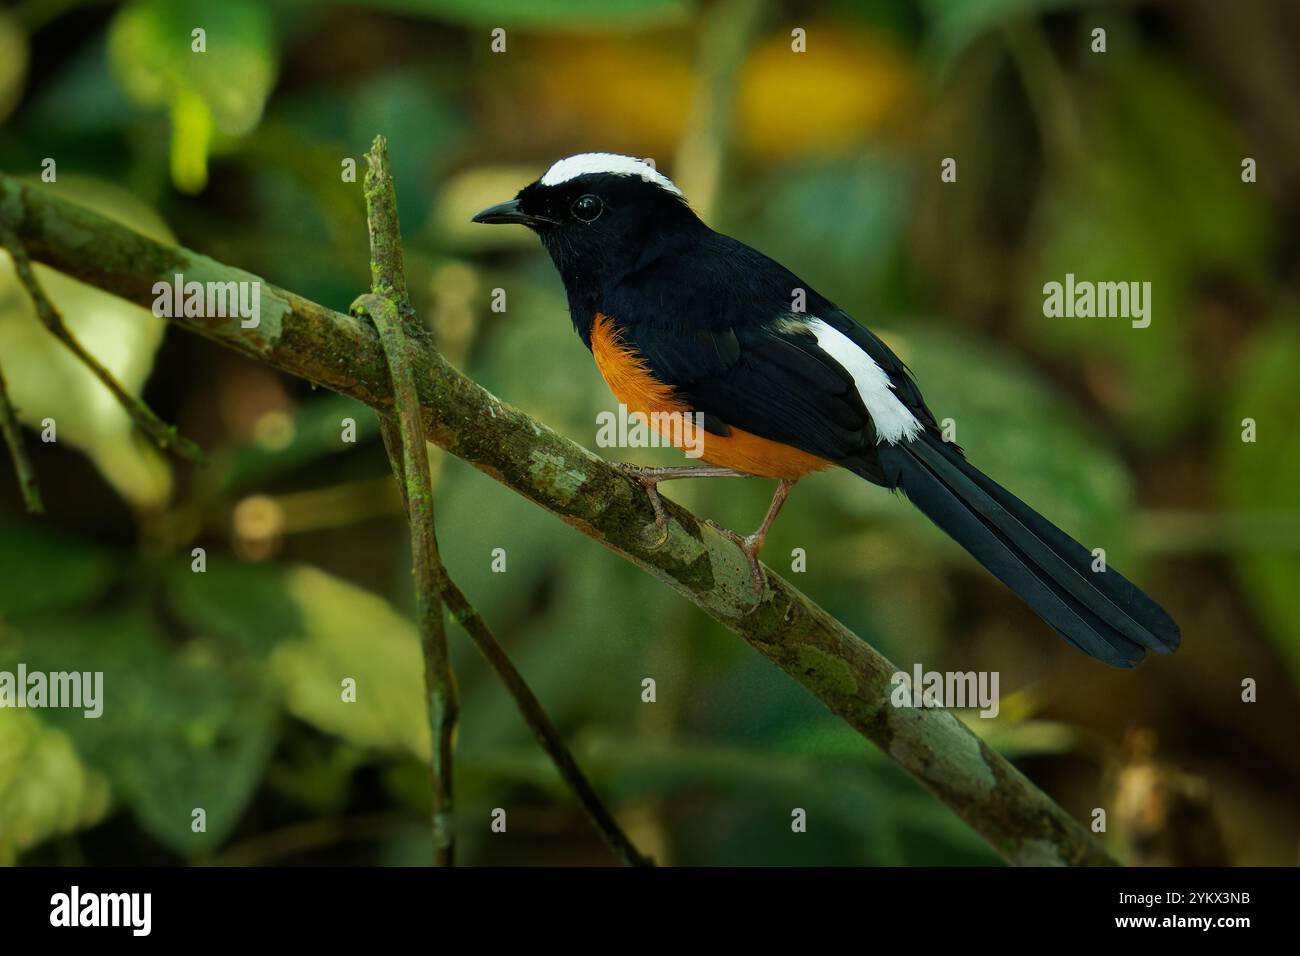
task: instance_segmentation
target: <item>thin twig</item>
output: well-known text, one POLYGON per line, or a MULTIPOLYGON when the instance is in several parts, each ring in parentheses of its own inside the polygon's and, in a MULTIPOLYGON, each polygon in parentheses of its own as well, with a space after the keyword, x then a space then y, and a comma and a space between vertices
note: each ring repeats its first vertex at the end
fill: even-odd
MULTIPOLYGON (((514 699, 523 719, 546 754, 550 756, 564 782, 568 785, 591 822, 613 854, 625 866, 654 866, 653 859, 640 853, 591 785, 559 731, 484 619, 443 566, 439 565, 437 577, 439 592, 453 621, 462 627, 514 699)), ((391 461, 401 461, 401 437, 387 415, 381 418, 381 429, 391 461)), ((406 482, 399 471, 399 483, 405 495, 406 482)))
POLYGON ((514 698, 527 724, 543 750, 550 756, 561 776, 573 791, 587 815, 606 843, 622 864, 630 866, 653 866, 653 860, 639 852, 596 793, 553 723, 482 617, 455 583, 444 573, 443 596, 453 621, 462 626, 514 698))
MULTIPOLYGON (((564 782, 568 785, 591 822, 611 851, 624 866, 654 866, 653 859, 640 853, 597 794, 564 741, 560 732, 479 612, 474 607, 443 565, 439 564, 436 585, 453 621, 463 628, 514 699, 523 719, 546 754, 550 756, 564 782)), ((381 418, 381 430, 391 461, 400 461, 401 436, 387 415, 381 418)), ((397 478, 405 496, 406 481, 400 471, 397 478)))
POLYGON ((111 372, 86 350, 67 327, 62 318, 39 284, 25 246, 9 226, 0 228, 0 241, 10 252, 18 277, 25 288, 43 325, 77 357, 115 397, 129 415, 155 445, 165 451, 171 450, 180 457, 197 464, 206 464, 206 458, 196 444, 179 434, 175 427, 167 424, 141 400, 126 390, 111 372))
POLYGON ((367 158, 369 166, 364 185, 371 250, 372 294, 357 299, 352 311, 369 317, 379 333, 394 391, 394 411, 378 413, 385 446, 405 504, 410 528, 419 630, 423 654, 428 713, 432 737, 431 783, 435 866, 455 865, 454 809, 454 740, 459 711, 458 691, 449 656, 438 575, 443 566, 438 549, 431 477, 420 407, 409 357, 406 331, 415 325, 414 311, 407 293, 395 193, 387 169, 386 142, 379 136, 367 158))
POLYGON ((377 136, 370 151, 366 154, 367 170, 363 183, 371 258, 371 285, 374 294, 391 300, 396 305, 405 336, 428 340, 428 335, 416 320, 415 312, 408 293, 404 264, 404 257, 395 189, 389 166, 385 136, 377 136))
POLYGON ((382 416, 386 443, 406 501, 411 537, 418 617, 424 664, 428 712, 433 742, 432 767, 435 865, 453 866, 455 853, 453 781, 454 739, 459 710, 457 687, 449 656, 439 582, 442 564, 437 544, 430 471, 414 378, 405 359, 397 308, 391 300, 367 295, 360 304, 360 311, 370 317, 378 329, 393 378, 397 414, 382 416))
MULTIPOLYGON (((615 856, 625 865, 653 865, 651 860, 640 853, 599 798, 547 714, 486 623, 448 574, 437 549, 431 481, 410 352, 422 347, 432 349, 432 341, 418 324, 407 293, 394 187, 390 176, 384 137, 378 137, 367 159, 369 168, 364 183, 371 247, 372 283, 376 292, 353 303, 353 312, 368 315, 377 328, 393 379, 396 415, 380 413, 381 433, 411 518, 413 537, 417 511, 411 506, 412 500, 427 500, 427 535, 431 543, 430 560, 433 585, 456 621, 461 624, 515 700, 526 723, 615 856)), ((421 590, 427 585, 417 572, 421 590)))
POLYGON ((15 410, 9 398, 5 381, 0 373, 0 426, 14 464, 17 479, 22 492, 26 509, 29 514, 43 514, 43 506, 39 487, 35 471, 28 456, 15 410))

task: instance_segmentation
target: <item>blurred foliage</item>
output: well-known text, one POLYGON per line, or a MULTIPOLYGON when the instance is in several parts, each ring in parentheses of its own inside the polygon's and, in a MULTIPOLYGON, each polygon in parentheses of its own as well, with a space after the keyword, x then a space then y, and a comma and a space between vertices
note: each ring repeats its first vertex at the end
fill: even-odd
POLYGON ((1048 12, 1073 7, 1087 6, 1080 0, 967 0, 955 3, 944 0, 923 0, 922 5, 928 15, 930 31, 930 48, 940 59, 950 61, 984 33, 1013 22, 1048 12))
MULTIPOLYGON (((132 435, 134 425, 113 394, 40 322, 7 252, 0 250, 0 354, 6 355, 5 376, 10 395, 24 423, 39 430, 46 419, 54 419, 57 438, 81 448, 122 495, 140 506, 163 503, 171 492, 171 476, 156 449, 132 435)), ((39 264, 35 266, 36 277, 71 333, 132 393, 138 395, 152 368, 154 354, 162 340, 164 322, 140 307, 80 283, 39 264)), ((158 240, 174 241, 173 235, 156 213, 126 192, 100 180, 66 176, 58 185, 64 195, 158 240)))
POLYGON ((271 21, 265 5, 250 0, 133 0, 118 11, 109 32, 109 59, 115 78, 130 97, 145 106, 162 106, 168 110, 172 124, 171 167, 173 182, 183 192, 197 192, 206 184, 208 151, 215 130, 237 137, 251 131, 259 121, 275 77, 276 45, 271 21), (177 40, 188 34, 192 38, 188 47, 177 40))
POLYGON ((0 836, 0 864, 11 865, 18 860, 18 854, 53 836, 72 832, 98 823, 107 813, 109 805, 109 788, 103 779, 86 768, 79 758, 73 742, 66 734, 46 726, 29 711, 15 711, 0 722, 0 818, 5 824, 0 836))
POLYGON ((26 73, 28 56, 26 35, 18 24, 4 11, 0 11, 0 121, 9 115, 20 100, 22 85, 26 73))
MULTIPOLYGON (((778 259, 881 334, 912 367, 934 410, 981 467, 1156 593, 1184 626, 1184 650, 1131 673, 1106 672, 1069 650, 909 507, 843 473, 801 484, 769 539, 767 560, 782 571, 795 547, 809 556, 799 586, 903 667, 999 670, 1004 704, 997 720, 963 717, 1081 818, 1108 801, 1132 731, 1158 736, 1163 759, 1210 781, 1234 862, 1295 862, 1300 765, 1291 737, 1300 709, 1300 549, 1296 228, 1300 180, 1290 163, 1300 99, 1280 78, 1265 75, 1266 100, 1238 82, 1260 64, 1295 62, 1300 30, 1279 4, 1122 5, 1074 0, 764 2, 756 38, 732 71, 699 59, 732 46, 702 32, 729 27, 704 0, 389 0, 28 2, 0 11, 0 168, 32 178, 54 157, 57 191, 164 241, 177 240, 342 311, 370 278, 360 188, 340 175, 380 131, 389 137, 415 304, 452 360, 501 397, 588 446, 611 399, 570 327, 562 287, 531 235, 468 224, 472 212, 509 196, 557 157, 592 148, 642 155, 711 197, 708 220, 778 259), (1042 286, 1070 272, 1082 279, 1152 282, 1154 321, 1043 318, 1042 286), (686 139, 721 157, 717 174, 674 158, 686 139), (1245 676, 1261 682, 1259 704, 1238 703, 1245 676), (1245 155, 1260 159, 1260 182, 1240 182, 1245 155), (1088 51, 1097 24, 1109 30, 1108 54, 1088 51), (957 183, 939 180, 942 158, 958 160, 957 183), (723 99, 729 123, 699 127, 723 99), (492 290, 507 290, 507 313, 489 310, 492 290), (490 52, 495 28, 506 30, 507 53, 490 52), (1258 441, 1242 441, 1243 418, 1258 422, 1258 441), (790 51, 795 28, 806 31, 807 53, 790 51)), ((0 367, 26 424, 57 419, 58 444, 28 433, 50 515, 23 518, 9 469, 0 469, 0 669, 103 671, 107 706, 98 720, 74 710, 0 711, 0 862, 427 862, 427 739, 405 527, 370 410, 254 365, 42 266, 38 275, 74 332, 123 382, 209 451, 206 471, 167 462, 145 445, 115 403, 40 325, 0 255, 0 367)), ((982 864, 997 859, 959 820, 769 664, 644 575, 462 463, 435 455, 440 536, 447 564, 491 624, 637 842, 663 861, 692 864, 982 864), (791 807, 809 811, 808 833, 790 833, 791 807), (656 679, 656 703, 640 701, 645 677, 656 679)), ((464 859, 480 863, 607 863, 607 857, 490 672, 453 632, 463 709, 457 778, 464 859), (495 806, 510 808, 510 834, 492 838, 481 823, 495 806)), ((668 495, 730 526, 748 530, 767 504, 768 483, 690 482, 668 495)), ((610 450, 611 456, 671 465, 674 452, 610 450)))
POLYGON ((1162 317, 1193 315, 1200 285, 1222 271, 1253 284, 1263 279, 1268 224, 1266 203, 1260 193, 1207 188, 1207 183, 1240 179, 1240 149, 1232 140, 1227 122, 1210 103, 1194 78, 1154 58, 1131 58, 1115 71, 1095 108, 1096 120, 1089 123, 1087 152, 1072 151, 1072 166, 1051 183, 1039 211, 1040 259, 1033 265, 1023 315, 1028 331, 1053 349, 1070 352, 1084 345, 1115 361, 1124 377, 1132 382, 1159 381, 1160 388, 1131 389, 1125 396, 1125 424, 1147 440, 1161 441, 1187 424, 1196 411, 1199 373, 1193 352, 1196 328, 1189 320, 1156 321, 1136 335, 1124 322, 1080 317, 1047 324, 1037 315, 1043 296, 1041 276, 1141 278, 1152 283, 1154 307, 1162 317))
MULTIPOLYGON (((1300 421, 1294 413, 1300 406, 1300 326, 1293 313, 1260 330, 1247 346, 1236 375, 1239 384, 1228 404, 1234 415, 1223 423, 1219 453, 1222 457, 1222 489, 1228 508, 1259 512, 1276 521, 1291 525, 1291 535, 1300 534, 1295 515, 1300 486, 1300 421), (1252 424, 1278 432, 1254 443, 1242 442, 1242 432, 1252 424)), ((1245 550, 1235 555, 1238 578, 1270 630, 1276 633, 1298 680, 1300 673, 1300 547, 1285 555, 1245 550)))
POLYGON ((359 5, 426 16, 475 27, 500 28, 507 24, 517 29, 530 30, 581 30, 649 27, 670 22, 682 22, 695 5, 689 0, 629 0, 613 4, 597 0, 494 0, 490 4, 474 0, 361 0, 359 5))

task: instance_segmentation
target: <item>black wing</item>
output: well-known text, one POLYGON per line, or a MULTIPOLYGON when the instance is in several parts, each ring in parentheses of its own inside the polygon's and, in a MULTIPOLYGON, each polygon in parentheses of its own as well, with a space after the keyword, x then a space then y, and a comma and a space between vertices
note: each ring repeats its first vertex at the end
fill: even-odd
POLYGON ((821 351, 812 332, 797 330, 792 322, 777 321, 718 329, 674 330, 649 321, 622 327, 623 340, 640 352, 656 378, 672 386, 691 408, 725 426, 738 428, 834 461, 845 459, 862 452, 875 437, 870 419, 849 373, 821 351))
POLYGON ((627 344, 636 347, 657 379, 674 387, 693 410, 703 414, 710 431, 732 426, 837 462, 864 457, 874 460, 876 429, 849 372, 821 349, 807 322, 816 317, 854 341, 890 378, 897 396, 925 426, 934 427, 934 419, 902 362, 881 340, 773 260, 728 237, 714 234, 713 240, 687 257, 669 256, 648 265, 613 289, 603 307, 627 344), (807 314, 791 312, 794 290, 803 291, 807 314))

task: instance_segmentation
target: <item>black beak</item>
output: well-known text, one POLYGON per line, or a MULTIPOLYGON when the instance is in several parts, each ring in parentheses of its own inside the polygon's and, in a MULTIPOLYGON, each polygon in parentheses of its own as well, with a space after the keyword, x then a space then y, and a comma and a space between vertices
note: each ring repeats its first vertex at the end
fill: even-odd
POLYGON ((472 217, 472 221, 476 223, 498 224, 511 223, 530 225, 535 224, 538 220, 524 212, 521 208, 519 200, 515 199, 485 209, 472 217))

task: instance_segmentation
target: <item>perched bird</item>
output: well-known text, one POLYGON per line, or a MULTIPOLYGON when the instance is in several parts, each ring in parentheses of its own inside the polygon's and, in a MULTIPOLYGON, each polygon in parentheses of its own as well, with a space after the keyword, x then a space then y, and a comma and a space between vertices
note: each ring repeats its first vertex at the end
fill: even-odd
POLYGON ((695 214, 675 184, 644 160, 607 153, 585 153, 560 160, 510 200, 476 214, 475 223, 520 223, 537 233, 563 279, 572 322, 614 395, 632 412, 702 422, 705 435, 677 434, 676 439, 702 438, 702 466, 673 468, 621 466, 647 489, 664 539, 668 522, 656 487, 662 481, 687 477, 756 476, 780 481, 770 507, 757 532, 744 537, 718 527, 745 552, 761 600, 766 581, 757 559, 765 537, 796 480, 835 465, 887 489, 898 489, 1075 647, 1109 665, 1132 668, 1148 650, 1170 654, 1180 643, 1179 627, 1158 604, 1114 570, 1092 571, 1093 554, 967 462, 963 450, 945 440, 906 366, 880 339, 784 267, 736 239, 714 232, 695 214))

